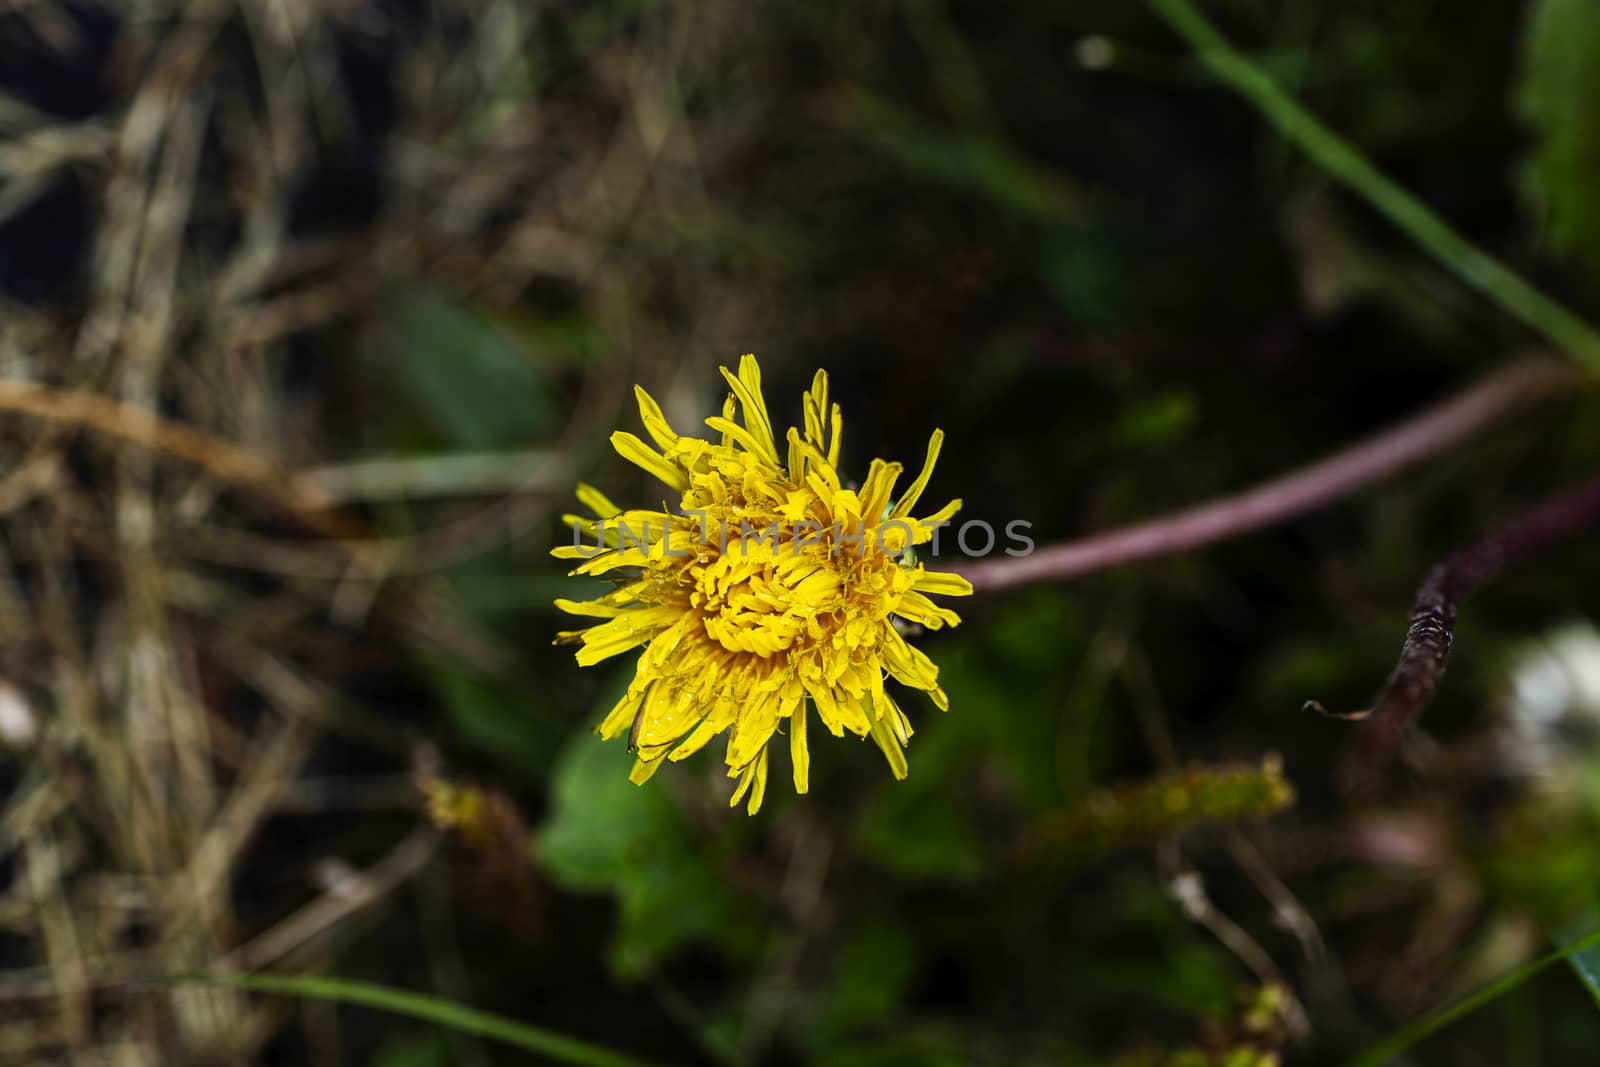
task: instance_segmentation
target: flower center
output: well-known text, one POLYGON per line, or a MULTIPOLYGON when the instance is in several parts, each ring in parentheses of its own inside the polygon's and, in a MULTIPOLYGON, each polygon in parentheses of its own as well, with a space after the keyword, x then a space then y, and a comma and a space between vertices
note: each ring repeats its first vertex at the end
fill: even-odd
POLYGON ((691 606, 700 612, 707 634, 729 651, 753 653, 763 658, 824 636, 824 618, 843 607, 840 574, 822 546, 808 546, 796 552, 791 542, 781 542, 776 551, 767 543, 732 542, 725 553, 707 555, 689 568, 691 606))

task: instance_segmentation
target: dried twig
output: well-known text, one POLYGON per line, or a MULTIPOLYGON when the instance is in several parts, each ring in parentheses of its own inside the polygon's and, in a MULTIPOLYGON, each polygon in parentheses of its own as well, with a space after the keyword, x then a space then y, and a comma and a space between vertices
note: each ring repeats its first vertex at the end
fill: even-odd
POLYGON ((419 825, 380 860, 360 871, 348 873, 327 891, 212 965, 217 972, 253 972, 293 955, 342 924, 350 916, 385 899, 393 891, 423 870, 436 853, 442 836, 432 824, 419 825))
POLYGON ((153 449, 201 467, 217 479, 253 491, 277 504, 307 527, 325 535, 358 553, 362 534, 357 525, 331 510, 334 500, 313 483, 288 479, 273 463, 258 454, 190 426, 163 418, 147 409, 90 393, 55 389, 34 382, 0 381, 0 409, 47 419, 87 429, 153 449))
POLYGON ((301 473, 296 480, 306 491, 344 500, 442 497, 534 492, 567 491, 573 478, 566 459, 548 448, 516 451, 464 453, 402 458, 381 458, 324 467, 301 473))
POLYGON ((1548 500, 1536 509, 1432 569, 1417 594, 1400 658, 1369 713, 1359 715, 1364 723, 1342 765, 1341 778, 1346 790, 1361 795, 1375 790, 1407 728, 1431 700, 1447 665, 1458 607, 1462 601, 1498 575, 1504 567, 1600 519, 1600 479, 1581 488, 1548 500))

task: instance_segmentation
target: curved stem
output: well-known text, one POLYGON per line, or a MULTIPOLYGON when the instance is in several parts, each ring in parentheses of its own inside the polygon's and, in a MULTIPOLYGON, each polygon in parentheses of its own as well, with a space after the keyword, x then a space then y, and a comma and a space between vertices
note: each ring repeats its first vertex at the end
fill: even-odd
POLYGON ((1445 671, 1452 643, 1459 604, 1500 574, 1503 568, 1521 561, 1549 545, 1600 520, 1600 479, 1555 498, 1432 569, 1419 589, 1399 661, 1384 686, 1345 757, 1340 781, 1348 792, 1361 797, 1375 791, 1408 727, 1430 702, 1445 671))
POLYGON ((1312 511, 1447 449, 1507 414, 1577 383, 1583 375, 1568 364, 1535 356, 1492 374, 1453 397, 1345 450, 1241 493, 1224 497, 1174 514, 1078 540, 1048 546, 1026 556, 981 561, 958 568, 980 594, 1038 582, 1065 579, 1143 559, 1180 553, 1253 531, 1312 511))
POLYGON ((1600 370, 1600 335, 1594 327, 1460 234, 1417 197, 1381 172, 1359 150, 1335 133, 1281 89, 1264 71, 1233 47, 1189 0, 1149 0, 1150 7, 1193 47, 1199 60, 1224 83, 1248 100, 1286 139, 1308 154, 1325 173, 1353 190, 1460 278, 1506 312, 1592 370, 1600 370))

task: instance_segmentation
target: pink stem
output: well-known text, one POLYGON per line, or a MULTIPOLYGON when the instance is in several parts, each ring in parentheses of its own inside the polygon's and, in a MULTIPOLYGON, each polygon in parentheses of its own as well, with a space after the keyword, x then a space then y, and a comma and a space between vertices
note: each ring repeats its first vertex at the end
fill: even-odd
POLYGON ((1073 541, 1047 546, 1026 556, 989 559, 958 568, 980 594, 1038 582, 1061 580, 1144 559, 1188 551, 1277 523, 1316 509, 1453 446, 1499 418, 1577 383, 1583 375, 1566 363, 1535 356, 1510 365, 1448 399, 1360 443, 1239 494, 1223 497, 1177 513, 1073 541))

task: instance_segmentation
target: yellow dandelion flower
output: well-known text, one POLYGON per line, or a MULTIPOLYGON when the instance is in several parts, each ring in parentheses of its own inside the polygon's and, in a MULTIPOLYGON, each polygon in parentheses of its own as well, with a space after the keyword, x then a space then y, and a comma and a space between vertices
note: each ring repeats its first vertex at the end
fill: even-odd
POLYGON ((967 595, 972 587, 959 575, 926 570, 912 552, 958 511, 959 499, 923 519, 911 517, 931 475, 944 435, 935 429, 921 472, 895 501, 893 490, 902 465, 874 459, 860 489, 846 487, 839 474, 840 408, 829 403, 827 375, 819 370, 803 400, 804 430, 790 428, 780 445, 763 397, 759 365, 745 354, 736 375, 721 368, 731 390, 720 415, 704 420, 716 441, 676 434, 649 393, 635 388, 644 428, 654 445, 621 430, 611 437, 617 452, 668 485, 678 497, 676 511, 622 510, 592 486, 579 485, 577 496, 595 517, 566 516, 575 544, 554 549, 556 557, 584 559, 572 573, 605 577, 615 588, 591 602, 555 601, 567 613, 605 621, 557 636, 557 642, 581 643, 575 659, 585 667, 644 645, 627 692, 596 729, 603 739, 626 735, 637 760, 630 778, 641 785, 667 760, 683 760, 726 731, 728 777, 738 779, 731 806, 747 797, 751 815, 760 809, 767 783, 770 742, 786 725, 796 792, 808 789, 807 723, 811 708, 829 733, 873 738, 898 779, 908 774, 904 748, 913 732, 907 717, 885 687, 886 678, 928 693, 941 710, 949 706, 932 661, 903 638, 897 619, 935 629, 960 622, 957 614, 929 600, 929 595, 967 595))

